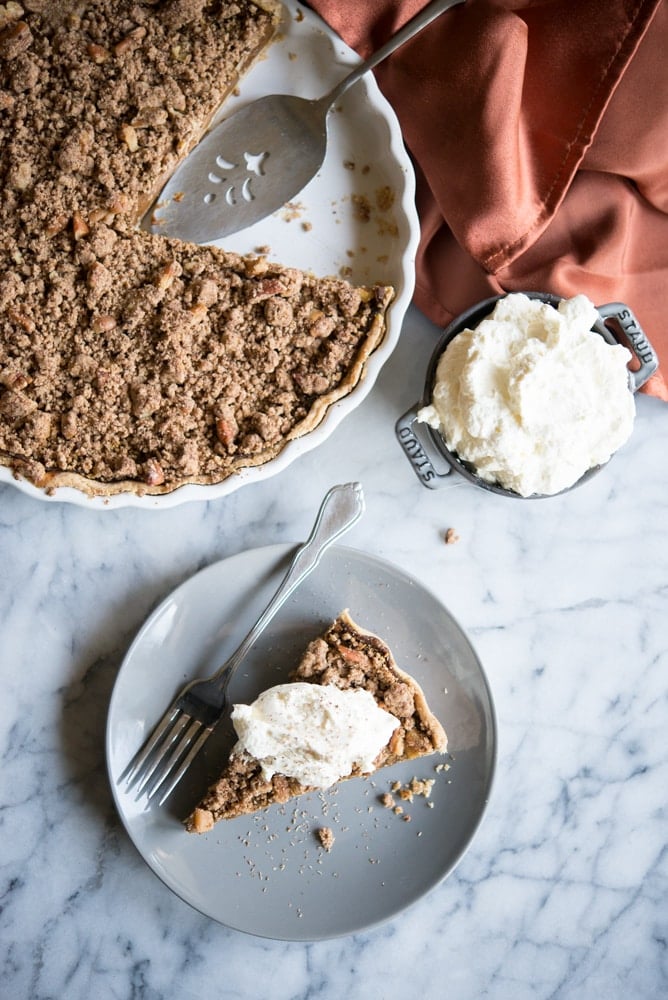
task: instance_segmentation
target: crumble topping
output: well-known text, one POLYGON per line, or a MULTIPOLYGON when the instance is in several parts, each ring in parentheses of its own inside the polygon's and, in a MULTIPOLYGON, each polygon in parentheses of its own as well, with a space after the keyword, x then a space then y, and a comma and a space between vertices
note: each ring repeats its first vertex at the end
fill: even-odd
POLYGON ((241 468, 268 462, 292 439, 316 427, 332 402, 349 392, 361 378, 367 357, 384 335, 383 315, 393 293, 387 288, 358 289, 341 280, 315 278, 294 269, 150 235, 134 228, 170 173, 199 138, 245 68, 269 42, 278 24, 274 0, 96 0, 24 1, 0 4, 0 461, 42 488, 71 485, 91 494, 167 492, 184 483, 218 483, 241 468))
POLYGON ((275 19, 271 12, 250 1, 209 3, 205 0, 172 0, 135 2, 110 0, 50 3, 28 0, 5 5, 5 14, 0 16, 0 56, 0 135, 0 213, 4 221, 34 234, 67 226, 77 210, 89 220, 122 213, 140 217, 182 157, 195 145, 214 113, 258 50, 265 46, 274 31, 275 19))
POLYGON ((387 292, 358 290, 340 281, 320 279, 255 258, 241 258, 214 248, 198 248, 139 232, 126 234, 101 223, 76 241, 67 233, 31 241, 0 254, 0 451, 13 458, 42 464, 46 482, 49 469, 72 470, 101 483, 141 482, 150 493, 180 481, 205 482, 221 480, 239 468, 268 460, 290 439, 308 429, 307 419, 322 396, 345 392, 366 356, 359 339, 376 339, 376 317, 387 292), (50 279, 54 251, 59 263, 56 280, 50 279))
POLYGON ((427 708, 423 693, 413 679, 398 668, 387 645, 378 637, 361 629, 344 613, 337 618, 324 635, 311 643, 293 676, 293 680, 307 680, 322 684, 336 684, 339 688, 363 687, 372 693, 380 706, 400 720, 401 724, 393 734, 388 746, 381 752, 379 766, 385 766, 402 759, 411 759, 440 748, 443 737, 442 729, 427 708))

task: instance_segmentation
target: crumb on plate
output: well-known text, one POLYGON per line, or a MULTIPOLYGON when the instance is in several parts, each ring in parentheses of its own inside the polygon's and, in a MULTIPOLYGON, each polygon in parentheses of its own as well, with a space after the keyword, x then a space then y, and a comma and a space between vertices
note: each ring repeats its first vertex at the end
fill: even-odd
POLYGON ((332 829, 329 827, 321 827, 316 830, 316 835, 321 845, 327 852, 331 851, 335 838, 332 829))

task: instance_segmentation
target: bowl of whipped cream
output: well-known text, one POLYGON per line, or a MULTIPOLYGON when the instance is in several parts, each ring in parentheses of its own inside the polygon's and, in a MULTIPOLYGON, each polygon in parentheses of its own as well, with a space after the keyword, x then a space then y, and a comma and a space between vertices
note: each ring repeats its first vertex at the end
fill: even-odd
POLYGON ((567 298, 547 293, 514 292, 484 300, 455 319, 445 330, 429 363, 423 398, 396 422, 397 438, 422 484, 434 490, 446 484, 453 469, 480 488, 505 496, 521 498, 551 497, 588 481, 632 435, 635 416, 634 394, 658 368, 658 358, 631 309, 621 302, 596 306, 583 294, 567 298))

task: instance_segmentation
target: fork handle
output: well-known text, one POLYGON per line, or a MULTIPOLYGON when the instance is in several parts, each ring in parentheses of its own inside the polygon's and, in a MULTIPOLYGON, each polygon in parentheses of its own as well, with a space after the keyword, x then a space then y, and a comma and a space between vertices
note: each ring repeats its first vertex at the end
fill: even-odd
POLYGON ((325 496, 309 538, 297 551, 284 578, 275 594, 255 624, 232 655, 216 673, 212 680, 221 678, 226 687, 232 674, 259 636, 288 598, 301 583, 317 566, 323 554, 332 543, 357 522, 364 511, 364 498, 361 484, 354 482, 333 487, 325 496))

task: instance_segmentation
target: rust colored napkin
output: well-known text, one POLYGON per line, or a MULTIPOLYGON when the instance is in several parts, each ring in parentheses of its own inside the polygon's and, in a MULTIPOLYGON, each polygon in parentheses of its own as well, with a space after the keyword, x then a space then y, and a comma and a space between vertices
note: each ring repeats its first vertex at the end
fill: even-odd
MULTIPOLYGON (((668 401, 668 67, 668 3, 658 0, 471 0, 446 12, 375 70, 379 85, 396 112, 416 167, 421 238, 417 262, 416 305, 440 326, 481 298, 506 290, 541 290, 567 296, 583 291, 595 302, 623 301, 632 308, 659 355, 662 366, 644 390, 668 401)), ((425 4, 425 0, 311 0, 311 5, 362 57, 370 54, 425 4)))

